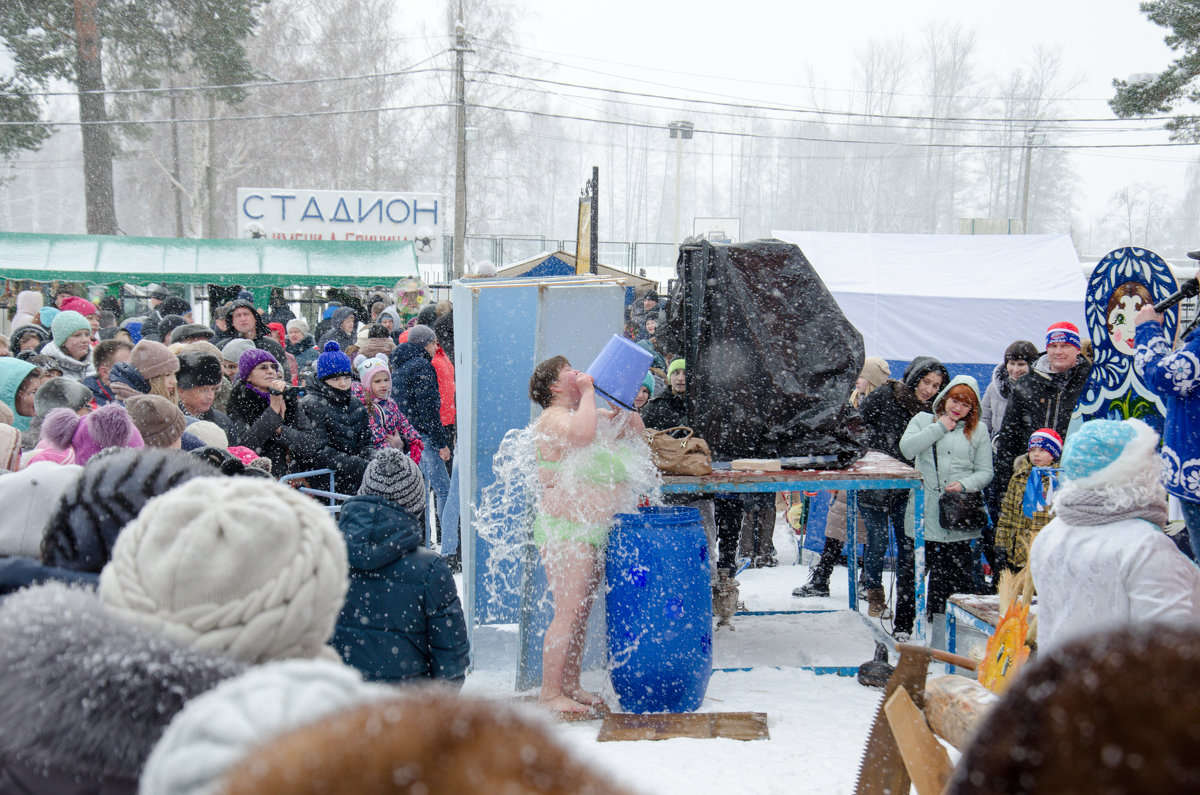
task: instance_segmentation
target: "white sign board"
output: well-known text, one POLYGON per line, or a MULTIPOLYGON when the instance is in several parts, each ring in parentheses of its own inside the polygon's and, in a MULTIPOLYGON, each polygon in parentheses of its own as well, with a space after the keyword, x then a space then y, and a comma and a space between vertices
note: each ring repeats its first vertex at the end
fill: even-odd
POLYGON ((442 264, 441 232, 444 203, 438 194, 327 190, 239 188, 237 194, 237 227, 239 237, 297 240, 373 241, 414 240, 419 263, 442 264))

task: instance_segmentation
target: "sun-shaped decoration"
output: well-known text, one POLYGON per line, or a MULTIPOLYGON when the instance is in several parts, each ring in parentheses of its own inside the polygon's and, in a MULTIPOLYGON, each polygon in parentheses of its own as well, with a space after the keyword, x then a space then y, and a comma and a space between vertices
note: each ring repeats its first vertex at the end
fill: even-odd
POLYGON ((1020 601, 1014 601, 1001 619, 986 645, 985 656, 977 668, 977 680, 990 690, 1001 695, 1013 680, 1030 654, 1030 649, 1025 643, 1029 630, 1028 620, 1029 606, 1020 601))

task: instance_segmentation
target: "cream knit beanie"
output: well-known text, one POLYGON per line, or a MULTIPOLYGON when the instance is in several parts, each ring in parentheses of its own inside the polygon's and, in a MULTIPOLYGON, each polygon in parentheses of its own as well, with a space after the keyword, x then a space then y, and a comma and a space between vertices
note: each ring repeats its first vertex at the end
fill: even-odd
POLYGON ((139 795, 208 795, 219 791, 225 775, 259 745, 281 734, 311 723, 348 707, 395 698, 397 691, 385 685, 364 682, 359 672, 343 664, 322 660, 286 660, 255 666, 241 676, 228 680, 192 700, 172 720, 146 762, 139 783, 139 795))
POLYGON ((259 479, 204 477, 193 479, 148 502, 138 515, 123 528, 100 578, 99 592, 102 601, 118 614, 161 631, 177 641, 190 646, 229 654, 236 659, 253 663, 286 658, 337 657, 327 646, 347 590, 348 567, 345 544, 332 517, 310 498, 280 484, 259 479))

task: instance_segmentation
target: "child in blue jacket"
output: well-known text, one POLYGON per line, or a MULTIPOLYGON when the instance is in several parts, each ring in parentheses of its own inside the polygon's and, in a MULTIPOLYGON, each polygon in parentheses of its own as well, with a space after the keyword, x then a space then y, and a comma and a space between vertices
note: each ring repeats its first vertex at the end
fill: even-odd
POLYGON ((444 680, 462 686, 469 661, 469 646, 464 616, 450 568, 443 557, 420 546, 423 535, 421 520, 425 508, 426 488, 419 468, 403 450, 385 447, 368 465, 357 495, 343 504, 338 523, 346 541, 350 568, 349 590, 331 642, 348 664, 358 669, 367 680, 395 683, 427 679, 444 680))

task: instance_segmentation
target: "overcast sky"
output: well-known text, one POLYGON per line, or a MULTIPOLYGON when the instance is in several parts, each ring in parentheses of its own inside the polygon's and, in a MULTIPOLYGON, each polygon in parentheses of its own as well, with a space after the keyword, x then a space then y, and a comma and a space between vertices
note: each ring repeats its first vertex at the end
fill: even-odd
MULTIPOLYGON (((864 0, 781 3, 776 0, 669 2, 662 0, 611 0, 590 4, 565 4, 557 0, 522 0, 528 11, 517 34, 522 48, 550 60, 589 68, 589 84, 603 84, 596 72, 609 72, 611 86, 629 87, 631 78, 642 78, 660 85, 737 94, 768 101, 787 89, 769 83, 809 83, 808 66, 816 72, 832 105, 851 86, 854 55, 872 40, 900 35, 917 48, 922 26, 930 20, 960 24, 978 31, 977 63, 981 72, 1002 76, 1025 64, 1037 43, 1060 47, 1068 75, 1080 79, 1073 101, 1063 106, 1065 114, 1077 118, 1110 118, 1111 79, 1141 72, 1156 72, 1167 64, 1172 54, 1163 41, 1164 32, 1139 13, 1137 0, 1011 0, 1005 3, 963 2, 911 2, 864 0), (759 82, 725 82, 716 76, 759 82)), ((1112 194, 1131 182, 1162 183, 1175 198, 1181 195, 1184 164, 1200 153, 1200 147, 1101 151, 1077 150, 1074 161, 1085 185, 1077 200, 1081 217, 1103 213, 1112 194)), ((1167 141, 1166 133, 1121 133, 1071 139, 1071 143, 1167 141)))

